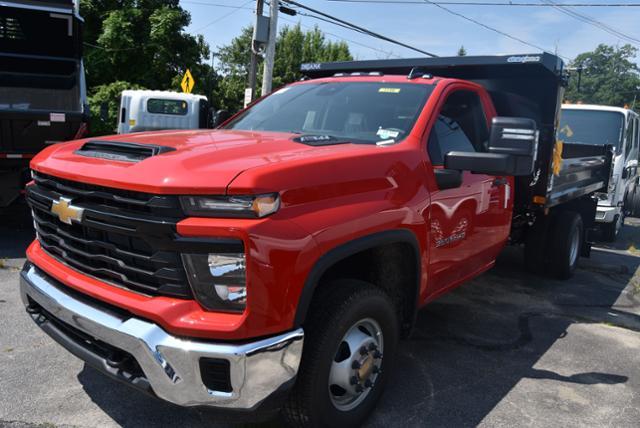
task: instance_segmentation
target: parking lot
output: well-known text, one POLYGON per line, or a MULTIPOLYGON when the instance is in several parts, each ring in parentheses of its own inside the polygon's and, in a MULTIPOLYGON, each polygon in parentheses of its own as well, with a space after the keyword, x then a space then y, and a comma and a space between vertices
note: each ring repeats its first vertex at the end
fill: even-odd
MULTIPOLYGON (((372 427, 411 426, 637 426, 640 419, 640 307, 638 299, 640 280, 636 271, 640 263, 640 220, 628 219, 620 240, 613 246, 595 248, 591 259, 583 259, 579 270, 571 281, 562 282, 523 273, 520 252, 514 248, 504 252, 496 268, 427 307, 420 314, 417 327, 412 337, 402 343, 396 371, 376 411, 367 424, 372 427)), ((18 293, 18 274, 31 233, 27 210, 20 208, 0 217, 0 426, 78 426, 82 427, 135 426, 222 426, 221 415, 207 411, 180 409, 145 396, 103 376, 73 357, 38 330, 24 312, 18 293)))

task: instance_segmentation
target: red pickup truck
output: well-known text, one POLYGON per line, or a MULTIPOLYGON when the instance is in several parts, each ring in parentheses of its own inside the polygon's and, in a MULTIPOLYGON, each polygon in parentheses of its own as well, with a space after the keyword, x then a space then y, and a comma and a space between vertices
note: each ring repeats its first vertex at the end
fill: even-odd
POLYGON ((559 58, 542 54, 505 57, 471 57, 376 61, 303 65, 309 78, 277 90, 213 130, 153 132, 74 141, 47 148, 31 162, 33 180, 26 189, 37 233, 21 276, 21 292, 27 311, 42 329, 71 352, 108 375, 174 404, 260 412, 281 408, 290 424, 308 426, 354 426, 373 410, 386 382, 390 381, 399 338, 410 333, 418 308, 491 267, 505 243, 524 244, 527 266, 565 278, 571 275, 580 254, 587 255, 596 206, 594 192, 606 188, 611 155, 602 148, 557 143, 554 132, 565 78, 559 58))

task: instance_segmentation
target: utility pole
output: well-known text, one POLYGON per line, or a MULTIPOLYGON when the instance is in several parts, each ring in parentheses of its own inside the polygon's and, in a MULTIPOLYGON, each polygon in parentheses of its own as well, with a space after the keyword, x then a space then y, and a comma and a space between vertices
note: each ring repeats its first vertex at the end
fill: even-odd
MULTIPOLYGON (((258 64, 258 60, 260 56, 257 44, 255 40, 252 40, 250 65, 248 87, 245 93, 245 106, 256 98, 255 96, 256 92, 256 79, 258 64)), ((256 17, 255 28, 257 28, 261 25, 260 20, 263 14, 264 0, 257 0, 256 5, 256 17)))
POLYGON ((264 70, 262 89, 262 96, 266 95, 270 93, 272 89, 272 81, 275 56, 275 48, 277 32, 277 23, 279 7, 279 0, 271 0, 270 5, 270 13, 269 36, 265 57, 264 70))

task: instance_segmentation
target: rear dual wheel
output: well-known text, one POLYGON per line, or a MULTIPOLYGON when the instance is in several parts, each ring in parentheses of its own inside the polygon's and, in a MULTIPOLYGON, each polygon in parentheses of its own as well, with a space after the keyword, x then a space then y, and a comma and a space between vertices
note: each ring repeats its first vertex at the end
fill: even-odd
POLYGON ((544 217, 537 219, 535 224, 529 230, 525 245, 525 264, 530 272, 540 274, 550 274, 559 279, 569 279, 575 271, 583 247, 584 231, 582 217, 578 213, 571 211, 560 211, 553 214, 550 218, 544 217))
POLYGON ((283 410, 283 414, 289 425, 311 427, 348 427, 360 425, 372 411, 380 397, 394 359, 399 336, 399 325, 397 312, 390 298, 381 290, 365 282, 352 280, 340 280, 321 287, 313 301, 308 320, 305 324, 305 342, 302 360, 296 383, 283 410))

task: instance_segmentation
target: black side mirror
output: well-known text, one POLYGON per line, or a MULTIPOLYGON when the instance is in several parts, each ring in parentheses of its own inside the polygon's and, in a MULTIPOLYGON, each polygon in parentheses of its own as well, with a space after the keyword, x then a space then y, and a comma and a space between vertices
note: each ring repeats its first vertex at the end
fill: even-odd
POLYGON ((524 118, 514 118, 498 117, 493 119, 489 140, 488 153, 468 152, 450 152, 446 154, 444 164, 446 169, 466 170, 476 173, 494 175, 527 176, 533 173, 538 143, 538 134, 535 121, 524 118))
POLYGON ((100 105, 100 118, 103 122, 107 122, 108 120, 108 116, 109 112, 108 103, 106 102, 102 102, 100 105))
POLYGON ((444 190, 448 189, 457 188, 462 185, 462 171, 458 170, 448 169, 435 169, 434 172, 437 185, 440 190, 444 190))
POLYGON ((629 175, 629 168, 624 168, 622 172, 621 178, 623 179, 627 179, 629 175))
POLYGON ((212 125, 214 129, 218 127, 223 123, 231 117, 230 113, 226 110, 218 110, 213 114, 212 125))

